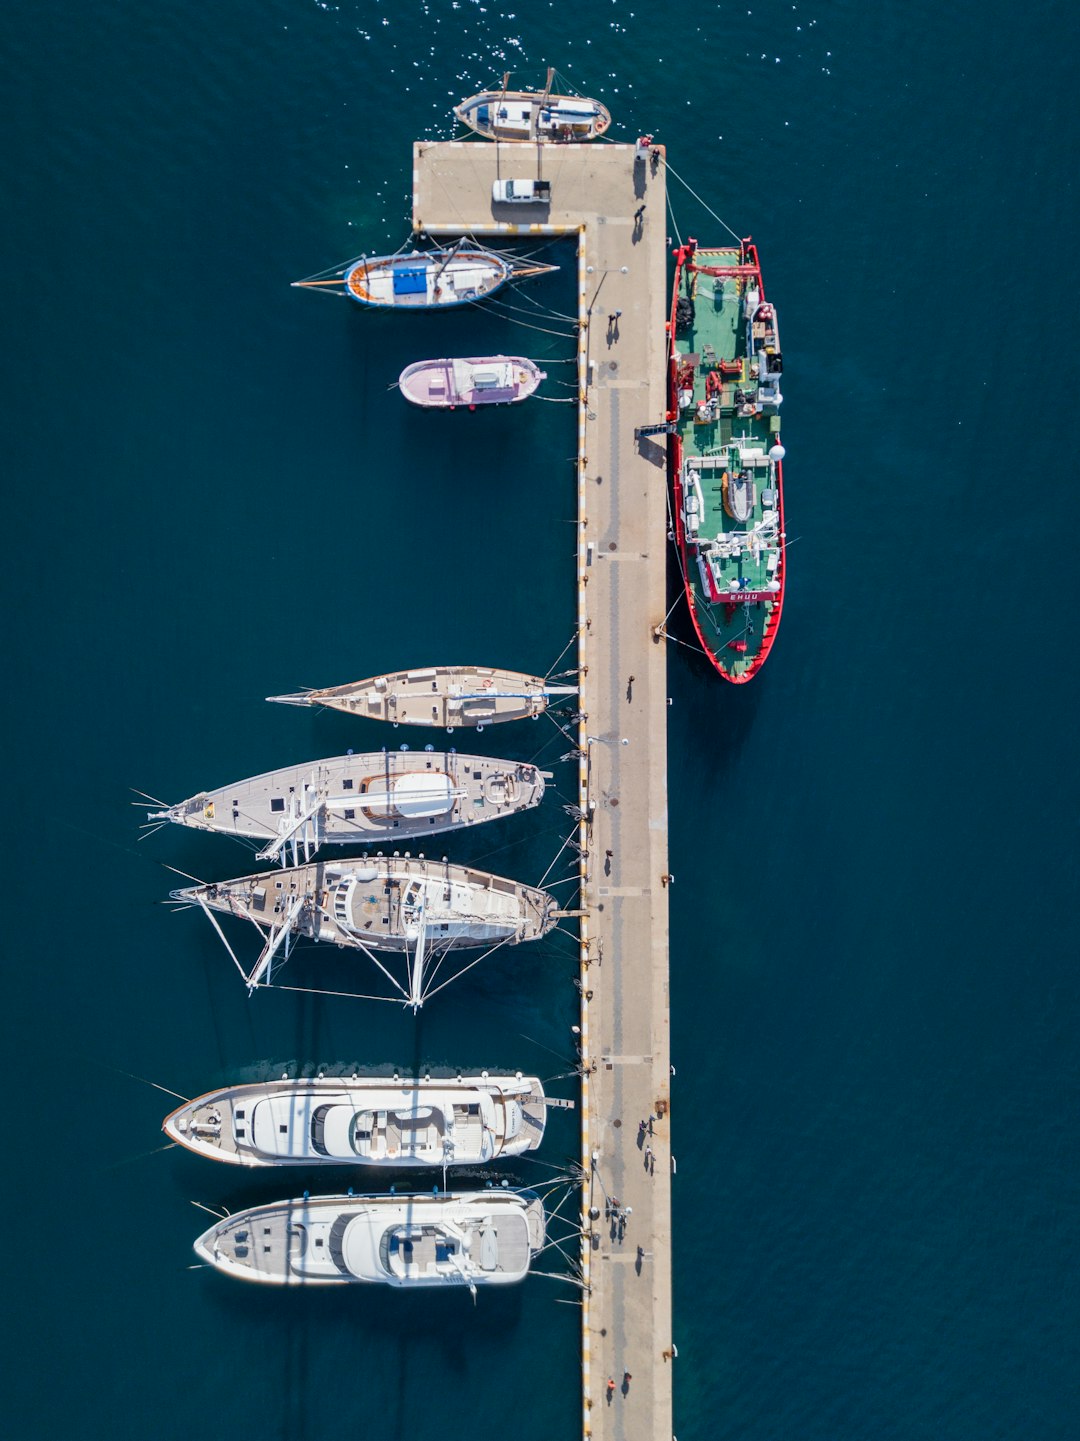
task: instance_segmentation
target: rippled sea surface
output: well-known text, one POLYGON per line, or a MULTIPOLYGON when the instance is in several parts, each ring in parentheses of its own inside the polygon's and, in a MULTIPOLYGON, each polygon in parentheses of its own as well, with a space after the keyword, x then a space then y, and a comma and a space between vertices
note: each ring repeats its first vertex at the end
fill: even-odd
MULTIPOLYGON (((569 938, 492 958, 413 1018, 388 1005, 275 991, 251 1000, 202 917, 160 906, 180 871, 214 879, 246 869, 249 854, 226 841, 167 831, 140 842, 132 786, 168 800, 289 762, 400 740, 341 717, 265 706, 262 696, 414 664, 470 660, 546 671, 572 636, 574 408, 537 403, 492 415, 409 413, 388 386, 419 355, 520 350, 546 362, 549 395, 570 395, 571 249, 544 252, 564 269, 488 312, 394 319, 288 288, 289 280, 406 239, 413 138, 451 136, 450 105, 508 70, 541 85, 546 62, 611 107, 621 140, 650 130, 669 147, 672 236, 722 239, 720 220, 759 243, 784 342, 790 581, 781 636, 761 677, 735 692, 682 644, 669 652, 675 1190, 676 1435, 692 1438, 1063 1438, 1078 1435, 1076 783, 1074 402, 1073 111, 1066 103, 1067 29, 1064 5, 780 3, 634 9, 624 0, 504 10, 467 1, 83 6, 60 0, 0 16, 5 68, 4 608, 7 619, 6 1294, 3 1425, 8 1437, 477 1437, 570 1441, 578 1432, 578 1315, 571 1286, 544 1279, 498 1295, 273 1294, 190 1269, 202 1210, 274 1199, 305 1180, 239 1176, 159 1146, 169 1098, 137 1076, 189 1096, 231 1077, 371 1064, 568 1070, 576 998, 569 938)), ((567 829, 557 793, 537 816, 453 843, 453 856, 538 881, 567 829)), ((562 737, 545 721, 485 733, 478 749, 544 760, 571 793, 562 737)), ((556 1112, 538 1165, 510 1174, 543 1185, 576 1152, 576 1117, 556 1112)), ((362 974, 333 955, 323 983, 362 974)))

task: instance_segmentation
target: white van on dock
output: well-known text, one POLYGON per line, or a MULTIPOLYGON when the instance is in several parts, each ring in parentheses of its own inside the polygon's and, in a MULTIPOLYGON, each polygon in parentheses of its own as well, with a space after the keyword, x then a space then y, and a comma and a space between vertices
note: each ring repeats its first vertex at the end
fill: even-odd
POLYGON ((504 180, 497 180, 493 183, 492 192, 493 203, 527 204, 532 203, 549 203, 551 196, 551 181, 515 178, 504 180))

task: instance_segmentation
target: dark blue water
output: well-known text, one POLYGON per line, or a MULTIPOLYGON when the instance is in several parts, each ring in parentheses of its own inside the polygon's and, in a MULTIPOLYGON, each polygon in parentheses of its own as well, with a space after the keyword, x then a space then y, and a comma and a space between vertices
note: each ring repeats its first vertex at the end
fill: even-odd
MULTIPOLYGON (((413 1019, 386 1005, 274 993, 250 1000, 206 925, 157 905, 181 870, 223 876, 248 864, 242 849, 179 833, 138 842, 131 785, 169 799, 288 761, 387 741, 379 729, 262 704, 263 695, 443 659, 547 669, 571 635, 573 407, 535 404, 497 415, 418 417, 386 388, 417 355, 524 349, 560 377, 569 344, 494 313, 396 320, 288 289, 288 280, 405 238, 413 138, 450 134, 449 105, 509 67, 558 66, 614 110, 623 139, 654 131, 676 170, 732 227, 757 239, 784 330, 790 581, 781 639, 755 684, 736 693, 683 646, 670 651, 677 1435, 687 1438, 1069 1438, 1080 1432, 1076 1012, 1074 717, 1080 697, 1069 647, 1078 505, 1071 467, 1073 122, 1064 6, 775 4, 672 10, 546 3, 512 15, 470 2, 146 7, 120 1, 4 10, 5 538, 2 580, 7 623, 7 1254, 4 1432, 15 1437, 463 1437, 511 1429, 520 1441, 577 1435, 577 1313, 571 1288, 538 1279, 506 1296, 267 1295, 188 1268, 204 1204, 238 1207, 283 1189, 155 1149, 168 1099, 124 1072, 191 1094, 232 1076, 355 1064, 519 1066, 549 1076, 566 1069, 575 964, 566 939, 491 960, 413 1019)), ((557 796, 531 824, 474 834, 453 853, 538 880, 563 834, 557 796)), ((563 746, 547 723, 485 734, 486 749, 556 762, 563 746)), ((722 239, 717 223, 673 180, 672 234, 722 239)), ((543 1156, 556 1167, 576 1151, 576 1119, 556 1113, 543 1156)), ((529 291, 546 310, 570 306, 568 270, 529 291)))

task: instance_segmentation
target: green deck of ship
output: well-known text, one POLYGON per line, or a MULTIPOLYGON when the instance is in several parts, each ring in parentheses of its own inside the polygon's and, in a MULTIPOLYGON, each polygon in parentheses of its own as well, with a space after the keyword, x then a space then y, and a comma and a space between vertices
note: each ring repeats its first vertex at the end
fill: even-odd
MULTIPOLYGON (((700 480, 701 511, 698 534, 712 542, 711 554, 719 557, 720 591, 732 590, 731 600, 712 601, 692 554, 688 556, 688 569, 699 622, 708 645, 716 650, 724 668, 737 676, 748 669, 760 651, 772 600, 744 606, 731 581, 748 590, 763 591, 777 573, 779 540, 778 495, 766 461, 745 466, 747 451, 765 456, 779 437, 780 421, 777 412, 738 416, 736 391, 752 391, 754 383, 742 309, 746 280, 741 277, 719 277, 684 271, 680 294, 693 299, 693 322, 676 328, 675 345, 679 368, 692 367, 693 403, 683 409, 678 425, 684 461, 700 480), (747 520, 738 522, 724 505, 730 478, 742 468, 749 469, 756 494, 747 520), (710 373, 720 381, 717 402, 704 417, 700 409, 709 399, 710 373), (753 533, 764 525, 772 540, 754 541, 753 533), (745 653, 727 649, 729 642, 746 644, 745 653), (739 361, 739 373, 726 373, 739 361)), ((698 266, 737 267, 742 259, 738 248, 696 251, 694 259, 698 266)))

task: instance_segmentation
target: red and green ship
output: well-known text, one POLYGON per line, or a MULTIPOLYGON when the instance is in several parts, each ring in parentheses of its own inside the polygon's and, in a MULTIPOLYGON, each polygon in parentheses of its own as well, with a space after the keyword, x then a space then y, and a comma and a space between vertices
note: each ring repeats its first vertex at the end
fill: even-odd
POLYGON ((782 361, 775 309, 766 299, 757 249, 748 239, 726 248, 703 249, 692 239, 677 250, 670 327, 668 420, 674 427, 669 452, 673 494, 674 530, 690 612, 700 642, 722 677, 738 685, 758 672, 773 645, 782 613, 786 566, 780 420, 782 361))

